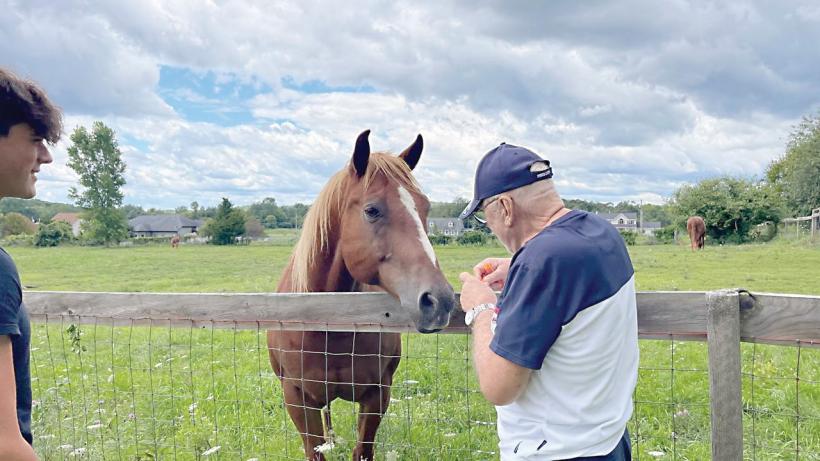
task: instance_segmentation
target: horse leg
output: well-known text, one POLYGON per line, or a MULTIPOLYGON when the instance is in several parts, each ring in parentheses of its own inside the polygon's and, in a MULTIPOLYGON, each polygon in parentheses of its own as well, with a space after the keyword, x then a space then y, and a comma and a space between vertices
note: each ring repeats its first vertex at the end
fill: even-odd
POLYGON ((379 386, 369 392, 360 400, 360 404, 358 420, 358 441, 352 457, 353 461, 372 461, 374 458, 374 442, 377 430, 381 422, 382 418, 388 407, 390 398, 390 387, 389 386, 379 386))
POLYGON ((309 396, 304 394, 299 386, 282 381, 285 402, 287 410, 298 431, 302 438, 306 457, 306 459, 313 461, 326 461, 324 455, 315 449, 326 442, 323 436, 322 411, 323 404, 314 401, 309 396))

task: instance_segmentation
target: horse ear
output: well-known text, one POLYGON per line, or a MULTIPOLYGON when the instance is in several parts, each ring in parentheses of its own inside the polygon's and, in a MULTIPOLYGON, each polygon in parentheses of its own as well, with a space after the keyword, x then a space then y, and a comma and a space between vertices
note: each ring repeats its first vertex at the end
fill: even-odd
POLYGON ((368 138, 371 130, 366 130, 358 136, 356 141, 352 160, 352 164, 357 175, 360 177, 365 174, 367 168, 370 152, 370 148, 368 138))
POLYGON ((406 162, 411 170, 413 170, 417 164, 420 158, 423 148, 423 137, 419 134, 413 144, 403 151, 399 156, 401 158, 406 162))

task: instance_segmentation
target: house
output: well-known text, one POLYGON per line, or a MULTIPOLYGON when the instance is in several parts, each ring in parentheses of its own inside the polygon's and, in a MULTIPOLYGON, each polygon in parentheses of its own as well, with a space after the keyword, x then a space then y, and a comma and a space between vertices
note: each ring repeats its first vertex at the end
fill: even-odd
POLYGON ((599 216, 608 221, 619 230, 623 229, 624 230, 637 231, 639 226, 638 223, 638 217, 636 212, 620 212, 616 213, 598 213, 599 216))
POLYGON ((81 232, 81 226, 83 221, 80 217, 80 213, 65 212, 61 212, 53 216, 51 220, 53 222, 63 222, 67 223, 71 226, 74 237, 78 237, 81 232))
POLYGON ((131 236, 136 237, 170 237, 177 234, 181 236, 197 233, 199 229, 205 223, 201 220, 196 220, 188 218, 183 215, 142 215, 128 221, 131 236))
POLYGON ((641 223, 636 212, 619 212, 617 213, 596 213, 601 217, 608 221, 615 227, 620 230, 624 230, 634 232, 639 232, 645 235, 650 236, 662 228, 662 222, 648 221, 641 223))
POLYGON ((428 218, 428 234, 433 235, 442 235, 456 237, 460 236, 464 231, 464 225, 462 220, 458 218, 428 218))

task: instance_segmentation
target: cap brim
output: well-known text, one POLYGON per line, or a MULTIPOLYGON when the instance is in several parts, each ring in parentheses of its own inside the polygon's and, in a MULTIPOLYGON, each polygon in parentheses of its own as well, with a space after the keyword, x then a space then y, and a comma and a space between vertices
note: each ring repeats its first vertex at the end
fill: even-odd
POLYGON ((461 220, 466 219, 476 212, 482 200, 473 199, 461 213, 459 217, 461 220))

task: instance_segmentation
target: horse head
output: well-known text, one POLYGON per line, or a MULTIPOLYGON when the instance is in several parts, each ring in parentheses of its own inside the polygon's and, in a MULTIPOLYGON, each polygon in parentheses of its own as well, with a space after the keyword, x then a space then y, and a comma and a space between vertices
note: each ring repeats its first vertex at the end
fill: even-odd
POLYGON ((411 171, 419 161, 423 148, 423 140, 420 134, 406 150, 397 156, 380 153, 371 153, 367 130, 358 136, 352 158, 347 170, 349 177, 345 203, 341 218, 340 252, 349 273, 359 283, 378 286, 396 297, 414 322, 417 330, 423 333, 437 332, 448 325, 450 314, 455 306, 454 290, 443 275, 427 235, 426 226, 430 203, 413 178, 411 171))

